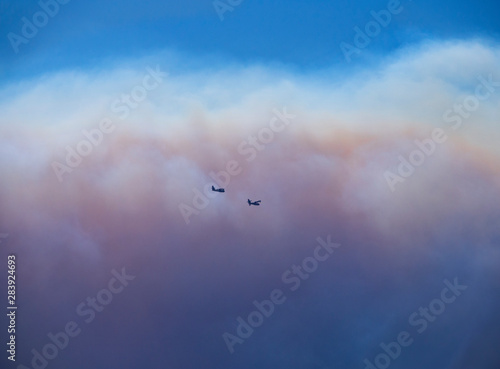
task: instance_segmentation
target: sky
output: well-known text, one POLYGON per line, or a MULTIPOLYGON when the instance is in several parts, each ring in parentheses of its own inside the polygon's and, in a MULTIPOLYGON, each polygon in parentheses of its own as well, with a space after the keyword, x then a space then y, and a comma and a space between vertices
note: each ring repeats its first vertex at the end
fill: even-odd
POLYGON ((0 227, 1 289, 9 316, 2 313, 3 368, 228 368, 388 368, 499 369, 500 266, 500 109, 499 5, 495 2, 447 1, 237 1, 110 1, 0 1, 0 227), (262 200, 259 206, 249 206, 248 201, 262 200))

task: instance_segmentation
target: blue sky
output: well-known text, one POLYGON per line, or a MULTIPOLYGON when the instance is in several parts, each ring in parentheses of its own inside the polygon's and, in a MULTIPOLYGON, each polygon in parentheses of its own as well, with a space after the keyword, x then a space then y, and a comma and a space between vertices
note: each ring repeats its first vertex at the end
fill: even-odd
POLYGON ((375 37, 361 55, 354 57, 352 66, 347 66, 339 45, 343 42, 352 43, 355 25, 361 28, 371 19, 370 10, 378 11, 387 7, 387 1, 283 1, 268 1, 244 0, 231 11, 225 12, 223 22, 218 16, 211 0, 170 1, 150 1, 146 3, 128 0, 102 2, 93 0, 85 1, 72 0, 60 8, 58 13, 26 44, 21 44, 17 55, 7 37, 9 31, 21 35, 22 17, 30 19, 40 9, 37 1, 12 1, 2 0, 1 5, 0 34, 0 76, 2 80, 27 77, 66 68, 94 68, 114 60, 139 57, 165 50, 174 51, 195 58, 215 57, 239 63, 283 63, 293 67, 309 70, 338 65, 345 68, 368 62, 374 56, 387 54, 398 49, 427 39, 474 38, 498 38, 500 27, 498 20, 499 6, 496 1, 485 1, 479 6, 471 1, 414 1, 402 0, 403 12, 393 16, 391 23, 375 37))

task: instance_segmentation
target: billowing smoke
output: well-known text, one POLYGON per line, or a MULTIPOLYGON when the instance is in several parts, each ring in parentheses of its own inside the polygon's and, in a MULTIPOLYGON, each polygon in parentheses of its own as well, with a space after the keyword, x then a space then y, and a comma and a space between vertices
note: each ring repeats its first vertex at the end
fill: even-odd
POLYGON ((6 86, 0 92, 0 168, 0 231, 9 235, 2 245, 2 261, 10 253, 16 253, 18 284, 18 337, 17 366, 57 368, 122 367, 139 368, 239 368, 272 367, 347 368, 381 367, 498 368, 499 316, 500 177, 499 124, 500 88, 500 48, 482 41, 431 43, 387 57, 381 64, 344 77, 331 70, 302 74, 260 65, 181 69, 165 54, 102 71, 68 71, 6 86), (263 201, 259 207, 247 205, 247 199, 263 201), (225 188, 224 194, 212 191, 211 186, 225 188))

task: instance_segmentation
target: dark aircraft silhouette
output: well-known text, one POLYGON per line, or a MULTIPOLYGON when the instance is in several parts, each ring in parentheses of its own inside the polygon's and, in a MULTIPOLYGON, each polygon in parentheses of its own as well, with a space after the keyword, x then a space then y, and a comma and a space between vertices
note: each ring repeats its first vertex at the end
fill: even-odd
POLYGON ((222 193, 226 191, 222 188, 215 189, 215 188, 216 187, 212 186, 212 191, 219 192, 221 192, 222 193))
POLYGON ((258 206, 260 205, 261 200, 256 201, 252 202, 249 198, 248 200, 248 204, 249 206, 253 205, 258 206))

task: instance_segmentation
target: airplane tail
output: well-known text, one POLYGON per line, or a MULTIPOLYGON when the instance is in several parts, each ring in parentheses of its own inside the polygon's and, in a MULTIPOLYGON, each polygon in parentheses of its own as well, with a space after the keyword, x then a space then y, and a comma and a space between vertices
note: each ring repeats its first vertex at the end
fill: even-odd
POLYGON ((215 191, 215 189, 213 185, 212 186, 212 191, 215 191))

